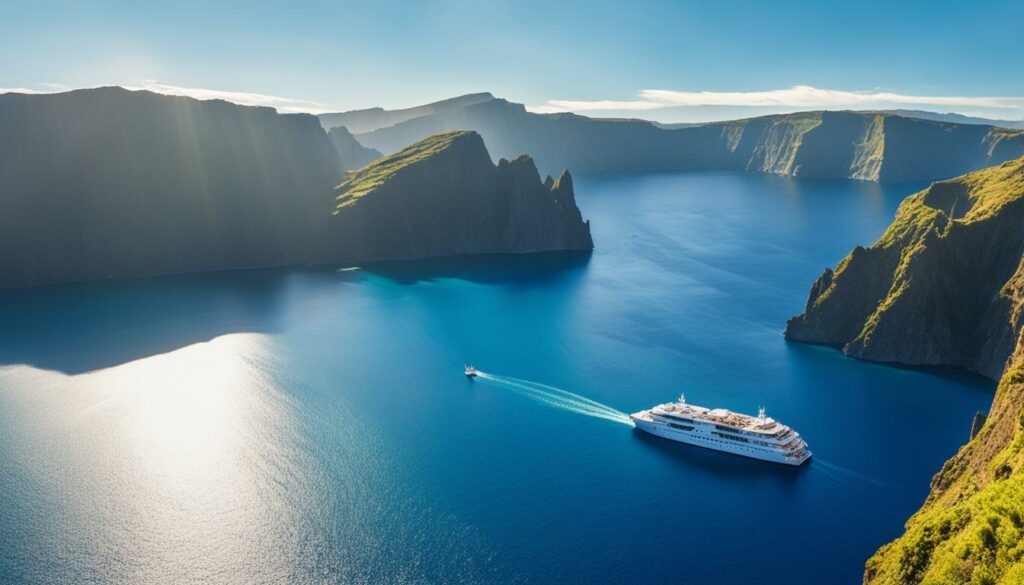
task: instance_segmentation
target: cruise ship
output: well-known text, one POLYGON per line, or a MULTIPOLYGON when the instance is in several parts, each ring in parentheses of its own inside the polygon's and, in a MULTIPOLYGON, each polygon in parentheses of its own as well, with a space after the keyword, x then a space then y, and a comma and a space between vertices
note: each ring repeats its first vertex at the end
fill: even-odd
POLYGON ((766 416, 765 411, 762 407, 757 417, 732 412, 725 409, 713 409, 687 404, 681 395, 678 402, 659 405, 650 409, 631 414, 630 418, 638 429, 667 439, 762 460, 798 466, 811 457, 806 443, 795 430, 766 416))

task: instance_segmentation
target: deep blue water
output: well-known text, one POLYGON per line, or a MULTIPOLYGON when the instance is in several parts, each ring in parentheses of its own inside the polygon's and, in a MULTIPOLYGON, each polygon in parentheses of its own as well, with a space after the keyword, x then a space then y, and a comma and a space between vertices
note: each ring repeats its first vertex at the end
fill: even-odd
POLYGON ((37 288, 0 292, 0 583, 163 583, 357 582, 368 583, 858 583, 865 559, 896 535, 927 493, 929 479, 967 438, 972 414, 989 406, 993 384, 958 372, 905 369, 855 361, 832 349, 788 343, 781 337, 786 318, 800 311, 812 281, 856 244, 868 244, 883 232, 900 200, 917 187, 734 174, 728 173, 577 179, 578 202, 594 228, 595 253, 453 259, 365 267, 359 271, 303 270, 256 271, 37 288), (797 470, 649 438, 556 391, 463 377, 466 361, 491 374, 539 382, 630 413, 685 393, 690 402, 754 413, 759 405, 803 434, 816 456, 797 470))

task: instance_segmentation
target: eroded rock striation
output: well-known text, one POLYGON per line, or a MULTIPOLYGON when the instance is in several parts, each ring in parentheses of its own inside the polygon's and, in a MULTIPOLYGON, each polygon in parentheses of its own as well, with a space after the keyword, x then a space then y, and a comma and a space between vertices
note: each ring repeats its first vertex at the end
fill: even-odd
POLYGON ((904 535, 881 548, 866 564, 864 582, 874 584, 967 583, 1019 583, 1024 581, 1024 410, 1024 158, 933 185, 903 202, 892 225, 874 246, 855 249, 834 271, 828 269, 813 286, 804 313, 788 322, 787 338, 841 346, 846 353, 860 358, 901 363, 962 366, 1000 380, 989 416, 975 416, 970 441, 933 477, 930 494, 921 509, 907 521, 904 535))
POLYGON ((433 136, 350 174, 338 188, 334 223, 330 228, 331 237, 338 247, 364 259, 388 260, 474 253, 514 253, 556 250, 590 250, 593 246, 588 222, 584 222, 575 202, 572 177, 564 170, 556 181, 549 176, 543 183, 532 160, 526 155, 493 164, 480 136, 474 132, 456 131, 433 136))

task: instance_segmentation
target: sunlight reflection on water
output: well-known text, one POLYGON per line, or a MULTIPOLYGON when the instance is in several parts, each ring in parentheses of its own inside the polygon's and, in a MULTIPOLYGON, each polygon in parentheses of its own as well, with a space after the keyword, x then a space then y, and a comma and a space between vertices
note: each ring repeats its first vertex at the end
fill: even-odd
POLYGON ((302 516, 315 502, 316 471, 303 451, 295 423, 293 406, 267 374, 268 338, 255 334, 234 334, 103 370, 72 376, 21 366, 0 369, 0 388, 15 392, 31 392, 32 407, 44 406, 47 413, 25 438, 39 446, 33 461, 15 462, 27 479, 46 491, 62 512, 59 548, 79 550, 102 580, 152 583, 191 580, 244 583, 273 576, 286 580, 302 538, 302 516))

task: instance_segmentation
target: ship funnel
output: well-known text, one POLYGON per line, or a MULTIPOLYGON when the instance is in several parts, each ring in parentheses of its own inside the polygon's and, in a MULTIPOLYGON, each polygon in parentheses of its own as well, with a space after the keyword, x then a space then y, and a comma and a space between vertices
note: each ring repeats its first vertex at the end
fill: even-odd
POLYGON ((686 404, 685 393, 681 393, 679 397, 679 404, 685 405, 686 404))
POLYGON ((759 420, 763 421, 766 417, 766 409, 763 407, 759 407, 758 416, 759 420))

